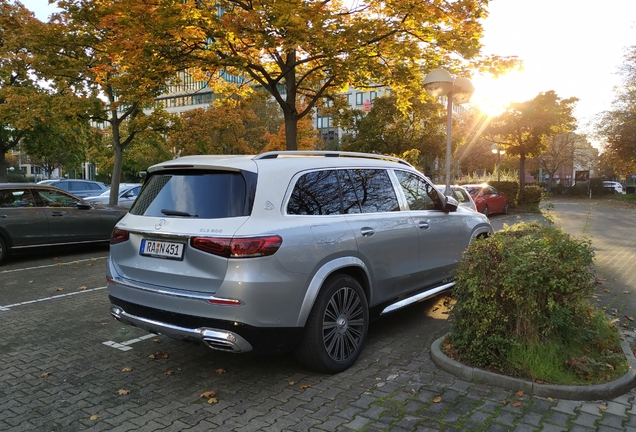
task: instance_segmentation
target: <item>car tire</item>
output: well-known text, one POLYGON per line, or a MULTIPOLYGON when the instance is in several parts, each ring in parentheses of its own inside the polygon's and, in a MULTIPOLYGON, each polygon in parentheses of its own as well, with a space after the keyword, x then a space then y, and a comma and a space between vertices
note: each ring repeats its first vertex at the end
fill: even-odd
POLYGON ((505 215, 507 215, 509 210, 509 204, 510 203, 506 202, 503 209, 502 213, 505 215))
POLYGON ((482 214, 483 214, 488 217, 489 215, 489 210, 488 205, 484 205, 484 207, 482 209, 482 214))
POLYGON ((3 262, 6 257, 7 253, 8 253, 7 246, 6 242, 2 236, 0 236, 0 264, 3 262))
POLYGON ((338 274, 327 279, 316 299, 307 321, 303 337, 295 353, 300 362, 312 369, 323 372, 336 373, 346 370, 354 364, 361 353, 367 334, 369 323, 369 310, 366 296, 358 281, 349 275, 338 274))

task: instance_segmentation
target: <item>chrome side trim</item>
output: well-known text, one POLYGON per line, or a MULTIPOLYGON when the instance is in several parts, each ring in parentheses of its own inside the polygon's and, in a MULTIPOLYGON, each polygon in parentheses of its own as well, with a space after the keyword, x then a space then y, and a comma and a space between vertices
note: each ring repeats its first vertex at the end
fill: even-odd
POLYGON ((242 353, 252 351, 252 346, 243 338, 236 333, 225 330, 203 327, 194 329, 181 327, 158 321, 140 317, 127 313, 119 306, 111 305, 110 312, 113 317, 124 324, 132 325, 152 333, 162 334, 175 339, 190 340, 194 340, 202 342, 212 349, 236 353, 242 353))
POLYGON ((383 309, 380 316, 417 302, 433 296, 448 289, 449 289, 455 285, 455 282, 451 282, 429 290, 423 292, 411 297, 402 300, 392 304, 383 309))
MULTIPOLYGON (((304 327, 304 326, 313 306, 314 302, 323 283, 328 276, 338 269, 346 267, 360 267, 367 275, 368 280, 371 280, 369 273, 363 261, 355 257, 342 257, 331 261, 322 266, 315 274, 310 283, 307 290, 300 309, 296 326, 299 327, 304 327)), ((370 286, 368 291, 372 292, 372 287, 370 286)))
POLYGON ((52 243, 32 245, 12 246, 11 249, 24 249, 44 247, 57 246, 75 245, 84 244, 105 243, 109 242, 109 237, 104 239, 96 240, 77 241, 58 243, 52 243))

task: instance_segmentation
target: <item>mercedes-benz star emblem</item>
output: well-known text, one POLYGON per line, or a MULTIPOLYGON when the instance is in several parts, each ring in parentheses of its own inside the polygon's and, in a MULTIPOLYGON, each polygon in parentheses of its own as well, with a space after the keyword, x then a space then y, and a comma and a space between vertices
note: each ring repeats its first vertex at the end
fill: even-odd
POLYGON ((160 219, 155 226, 155 229, 158 230, 159 230, 165 225, 166 221, 165 219, 160 219))

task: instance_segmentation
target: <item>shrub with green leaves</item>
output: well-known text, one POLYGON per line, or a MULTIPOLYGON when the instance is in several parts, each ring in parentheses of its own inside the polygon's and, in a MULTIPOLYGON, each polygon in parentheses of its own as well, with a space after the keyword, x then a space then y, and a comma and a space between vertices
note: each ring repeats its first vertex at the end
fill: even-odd
POLYGON ((517 198, 517 205, 521 206, 524 205, 536 205, 540 204, 543 192, 542 188, 540 186, 530 185, 525 187, 523 191, 519 191, 517 198))
POLYGON ((595 319, 589 298, 594 292, 594 283, 591 268, 594 256, 590 241, 573 237, 556 227, 533 222, 516 224, 496 233, 491 237, 473 242, 465 252, 456 271, 456 284, 454 292, 457 302, 453 310, 449 338, 454 354, 459 360, 476 366, 514 372, 517 366, 510 364, 508 355, 513 348, 532 345, 550 340, 569 340, 587 334, 582 329, 588 328, 595 319))

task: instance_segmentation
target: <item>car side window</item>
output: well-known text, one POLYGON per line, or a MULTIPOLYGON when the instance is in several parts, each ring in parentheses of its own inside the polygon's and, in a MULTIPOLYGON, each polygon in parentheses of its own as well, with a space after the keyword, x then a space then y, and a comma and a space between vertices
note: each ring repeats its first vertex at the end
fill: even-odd
POLYGON ((29 189, 17 188, 19 189, 3 190, 0 191, 0 208, 28 207, 32 207, 36 205, 33 197, 29 189))
POLYGON ((403 171, 395 171, 396 175, 406 198, 410 210, 433 210, 441 208, 441 202, 438 194, 435 188, 423 179, 415 174, 403 171))
POLYGON ((330 215, 342 213, 342 206, 341 202, 337 175, 335 170, 327 170, 323 171, 316 171, 304 174, 299 178, 294 187, 287 208, 287 213, 294 215, 330 215))
POLYGON ((359 204, 363 213, 370 213, 400 211, 399 203, 392 183, 386 170, 382 169, 351 169, 349 172, 359 204))
POLYGON ((75 207, 79 200, 71 196, 60 191, 50 190, 36 190, 42 200, 45 207, 75 207))
POLYGON ((469 201, 468 197, 465 193, 465 192, 459 189, 453 189, 453 194, 459 203, 464 203, 469 201))
POLYGON ((54 186, 60 189, 68 191, 70 190, 70 186, 69 182, 65 181, 63 181, 55 184, 54 186))

